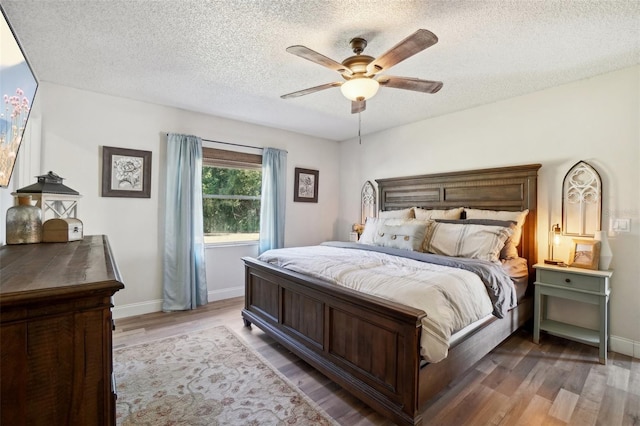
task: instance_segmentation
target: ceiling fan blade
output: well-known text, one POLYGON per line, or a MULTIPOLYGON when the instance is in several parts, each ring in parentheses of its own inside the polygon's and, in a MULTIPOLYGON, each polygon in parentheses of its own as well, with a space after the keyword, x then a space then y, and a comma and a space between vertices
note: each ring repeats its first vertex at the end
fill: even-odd
POLYGON ((309 94, 330 88, 335 87, 341 86, 343 82, 333 82, 313 87, 298 91, 283 95, 281 95, 281 99, 285 99, 297 97, 309 94))
POLYGON ((381 86, 427 93, 436 93, 443 87, 443 83, 439 81, 432 81, 406 77, 388 76, 385 75, 377 79, 381 86))
POLYGON ((420 29, 400 42, 383 54, 377 58, 367 66, 367 75, 370 76, 387 69, 400 62, 429 47, 437 43, 438 39, 436 35, 425 29, 420 29))
POLYGON ((364 101, 352 101, 351 106, 351 113, 353 114, 365 111, 366 107, 366 101, 362 100, 364 101))
POLYGON ((300 57, 321 65, 345 75, 349 76, 353 75, 350 69, 340 63, 304 46, 298 45, 287 47, 286 51, 300 57))

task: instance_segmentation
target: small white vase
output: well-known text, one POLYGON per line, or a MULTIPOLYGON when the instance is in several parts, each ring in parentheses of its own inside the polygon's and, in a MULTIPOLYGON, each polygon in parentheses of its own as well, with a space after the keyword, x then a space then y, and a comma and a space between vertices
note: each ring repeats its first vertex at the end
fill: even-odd
POLYGON ((600 249, 599 266, 599 270, 608 270, 613 257, 613 254, 609 244, 608 237, 606 231, 596 231, 594 238, 596 241, 600 241, 600 249))

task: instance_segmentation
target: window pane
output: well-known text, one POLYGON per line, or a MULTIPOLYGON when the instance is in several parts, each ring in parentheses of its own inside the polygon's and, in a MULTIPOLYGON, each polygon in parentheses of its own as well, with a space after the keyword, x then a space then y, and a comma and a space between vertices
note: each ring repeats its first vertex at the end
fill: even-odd
POLYGON ((217 243, 247 241, 255 241, 259 239, 260 199, 252 200, 234 198, 234 196, 250 196, 259 197, 261 190, 261 170, 204 166, 203 171, 203 193, 207 195, 221 195, 225 198, 203 198, 204 235, 206 243, 217 243))
POLYGON ((261 186, 261 170, 257 170, 230 168, 211 167, 205 166, 203 169, 203 194, 260 196, 261 186))

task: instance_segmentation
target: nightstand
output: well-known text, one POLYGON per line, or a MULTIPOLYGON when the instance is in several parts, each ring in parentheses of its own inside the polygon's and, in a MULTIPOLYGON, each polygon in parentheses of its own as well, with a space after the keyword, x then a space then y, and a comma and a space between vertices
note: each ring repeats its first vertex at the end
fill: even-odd
POLYGON ((533 340, 535 344, 539 343, 540 331, 542 330, 554 335, 599 347, 599 362, 605 365, 607 361, 607 351, 609 335, 609 311, 610 281, 613 271, 600 271, 568 267, 562 267, 544 264, 535 264, 536 273, 534 309, 534 323, 533 340), (547 298, 550 296, 598 305, 599 307, 599 330, 593 330, 552 320, 546 318, 547 298))

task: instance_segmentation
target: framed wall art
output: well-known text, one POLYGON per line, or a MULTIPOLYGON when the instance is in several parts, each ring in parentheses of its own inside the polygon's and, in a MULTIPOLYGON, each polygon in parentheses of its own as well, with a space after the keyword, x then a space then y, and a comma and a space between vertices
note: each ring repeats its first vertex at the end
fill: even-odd
POLYGON ((102 159, 102 197, 111 197, 150 198, 151 182, 151 166, 152 152, 139 150, 103 146, 102 159))
POLYGON ((578 237, 593 237, 597 231, 602 229, 602 181, 597 171, 590 165, 583 161, 579 161, 566 173, 563 183, 562 218, 563 222, 562 229, 563 235, 578 237))
POLYGON ((574 239, 571 248, 569 260, 569 266, 595 270, 597 270, 599 265, 600 247, 600 241, 583 239, 574 239))
POLYGON ((309 202, 318 203, 318 190, 319 172, 320 171, 300 168, 295 168, 294 195, 294 202, 309 202))

